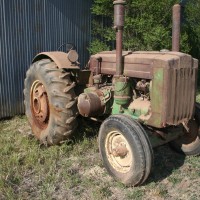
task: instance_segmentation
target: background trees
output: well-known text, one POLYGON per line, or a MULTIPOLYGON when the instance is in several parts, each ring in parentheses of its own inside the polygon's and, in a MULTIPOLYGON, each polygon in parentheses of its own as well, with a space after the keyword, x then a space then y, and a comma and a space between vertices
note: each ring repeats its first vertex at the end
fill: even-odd
MULTIPOLYGON (((176 3, 181 3, 184 7, 182 17, 181 44, 181 52, 191 53, 195 58, 200 58, 200 11, 200 0, 184 0, 186 1, 172 0, 127 0, 125 24, 124 33, 124 49, 133 51, 138 50, 152 50, 171 49, 172 19, 172 6, 176 3)), ((93 23, 92 28, 92 41, 89 50, 91 54, 99 51, 112 49, 115 48, 115 33, 112 29, 113 17, 113 8, 112 1, 108 0, 94 0, 92 11, 94 15, 93 23)))

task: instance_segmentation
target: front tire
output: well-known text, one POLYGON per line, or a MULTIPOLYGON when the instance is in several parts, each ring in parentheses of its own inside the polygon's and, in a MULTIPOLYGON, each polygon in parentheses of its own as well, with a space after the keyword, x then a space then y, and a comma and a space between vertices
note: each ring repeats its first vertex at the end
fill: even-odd
POLYGON ((175 150, 188 156, 196 156, 200 155, 200 116, 200 107, 198 103, 196 103, 195 112, 195 118, 190 120, 188 124, 189 130, 189 132, 186 132, 185 130, 185 134, 182 136, 173 141, 170 142, 170 144, 174 150, 175 150))
POLYGON ((46 145, 51 145, 58 144, 71 136, 77 126, 76 115, 77 115, 76 98, 73 88, 74 88, 75 84, 71 82, 70 77, 70 73, 58 68, 55 63, 48 59, 44 59, 32 64, 30 68, 27 72, 25 81, 24 98, 25 107, 26 111, 26 115, 30 124, 32 131, 36 137, 40 140, 40 142, 46 145))
POLYGON ((127 116, 123 115, 113 115, 105 120, 102 124, 100 128, 98 140, 100 153, 105 167, 111 176, 112 175, 115 179, 120 181, 126 185, 130 185, 134 186, 141 185, 148 177, 150 173, 153 163, 153 151, 150 142, 146 133, 142 127, 138 122, 127 116))

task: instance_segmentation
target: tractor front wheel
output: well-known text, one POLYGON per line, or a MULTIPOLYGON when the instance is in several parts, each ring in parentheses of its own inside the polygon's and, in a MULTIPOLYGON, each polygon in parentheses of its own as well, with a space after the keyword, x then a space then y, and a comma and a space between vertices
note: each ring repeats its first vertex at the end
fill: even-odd
POLYGON ((138 122, 127 116, 123 115, 113 115, 105 120, 102 124, 100 128, 98 140, 99 142, 99 148, 100 152, 104 165, 107 170, 115 179, 120 181, 126 185, 130 185, 134 186, 141 185, 148 177, 152 167, 153 161, 153 151, 150 142, 146 133, 142 127, 138 122))
POLYGON ((200 155, 200 133, 199 129, 200 123, 200 111, 199 104, 196 104, 195 111, 195 118, 190 120, 188 124, 189 129, 188 133, 186 130, 184 134, 184 135, 180 137, 175 140, 170 142, 170 144, 174 150, 175 149, 178 152, 183 153, 186 155, 191 156, 195 156, 200 155))
POLYGON ((75 84, 71 82, 70 77, 70 73, 58 68, 55 63, 48 59, 44 59, 32 64, 26 75, 25 84, 24 95, 25 99, 24 99, 26 114, 34 135, 40 140, 40 142, 46 145, 52 145, 57 144, 68 138, 72 134, 75 129, 77 125, 76 118, 77 113, 76 102, 76 97, 73 89, 74 89, 75 84))

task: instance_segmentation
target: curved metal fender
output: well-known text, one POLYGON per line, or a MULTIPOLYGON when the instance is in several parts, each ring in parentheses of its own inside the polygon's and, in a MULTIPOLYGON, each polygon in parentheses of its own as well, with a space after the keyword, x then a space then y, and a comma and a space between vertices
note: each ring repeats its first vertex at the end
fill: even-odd
POLYGON ((78 66, 71 62, 70 61, 68 58, 68 54, 60 51, 57 51, 53 52, 44 52, 37 54, 35 58, 33 59, 32 63, 33 63, 42 59, 49 58, 56 63, 59 68, 77 69, 80 69, 79 66, 78 66))

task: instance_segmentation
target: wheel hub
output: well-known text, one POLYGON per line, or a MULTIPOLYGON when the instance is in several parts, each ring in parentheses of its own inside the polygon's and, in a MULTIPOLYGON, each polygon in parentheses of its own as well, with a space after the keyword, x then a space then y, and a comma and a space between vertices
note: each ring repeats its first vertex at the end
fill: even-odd
POLYGON ((34 120, 36 124, 40 129, 44 129, 47 127, 49 118, 49 103, 47 93, 45 88, 43 84, 38 80, 37 80, 32 84, 31 91, 31 108, 34 119, 34 120))
POLYGON ((117 131, 113 131, 109 133, 108 134, 106 138, 106 142, 105 144, 107 157, 110 163, 114 169, 122 173, 126 173, 129 171, 133 161, 133 157, 132 154, 131 149, 128 142, 124 136, 120 133, 117 131))
POLYGON ((114 157, 121 157, 121 158, 126 156, 128 153, 129 152, 127 148, 126 149, 126 144, 122 142, 121 141, 118 145, 117 143, 117 147, 113 149, 112 154, 114 157))

